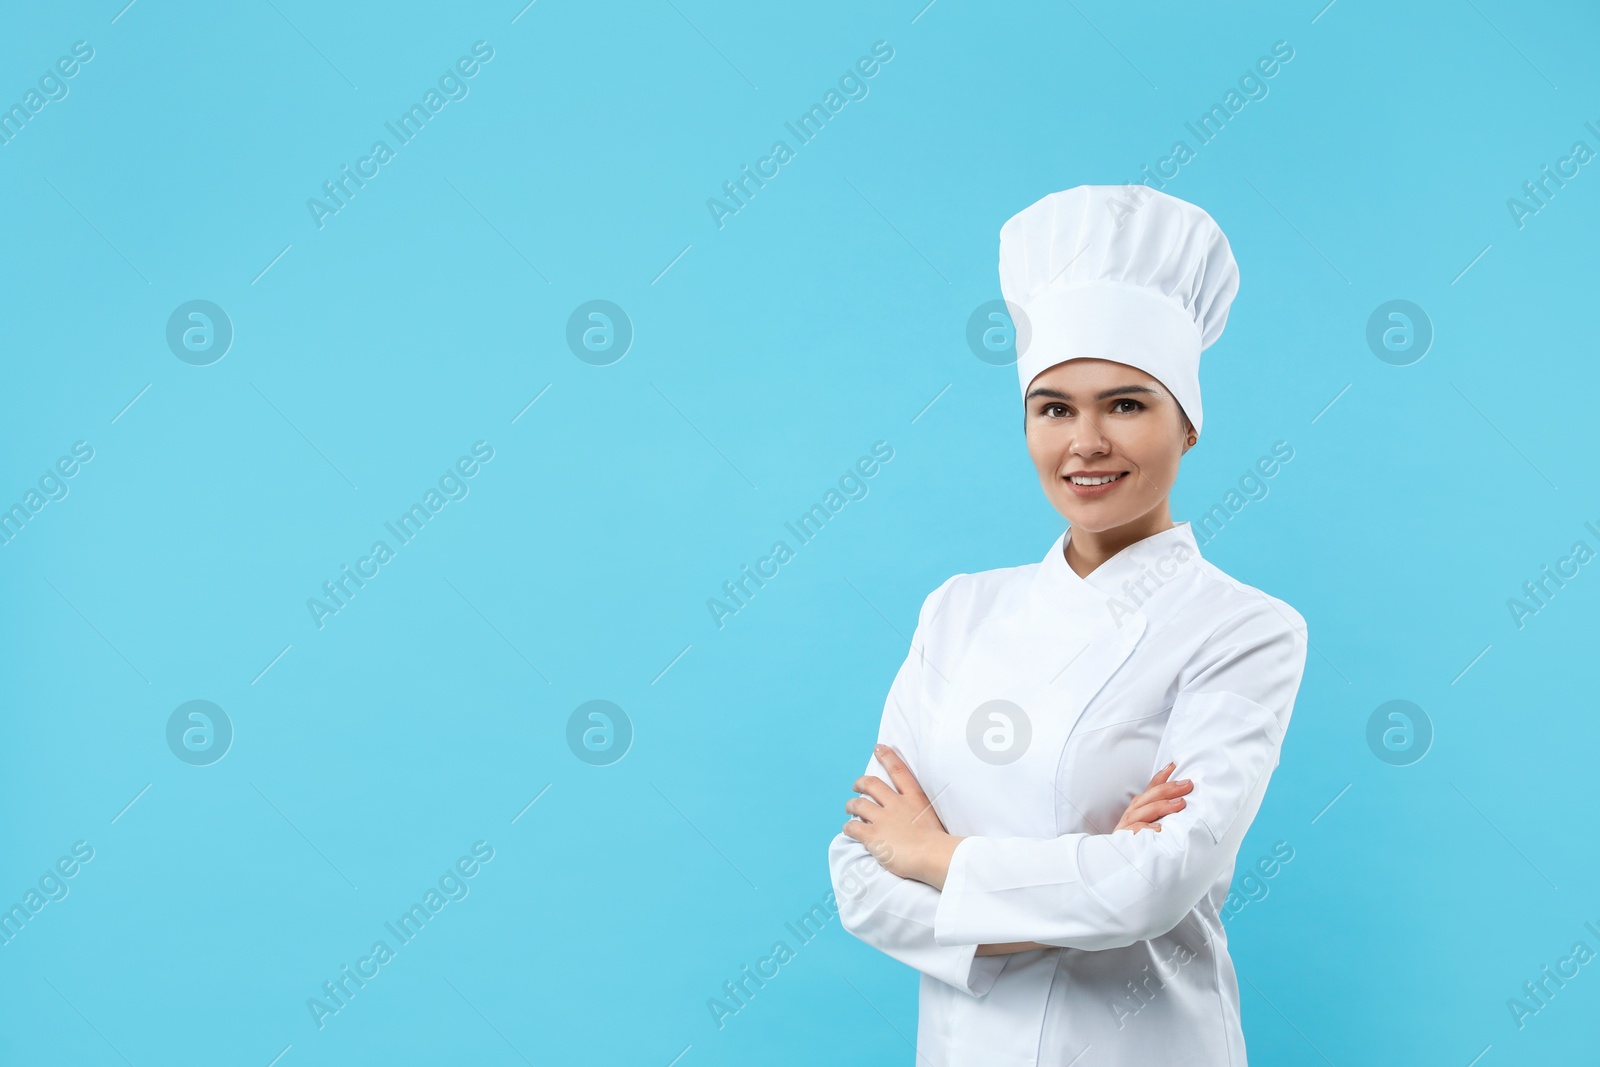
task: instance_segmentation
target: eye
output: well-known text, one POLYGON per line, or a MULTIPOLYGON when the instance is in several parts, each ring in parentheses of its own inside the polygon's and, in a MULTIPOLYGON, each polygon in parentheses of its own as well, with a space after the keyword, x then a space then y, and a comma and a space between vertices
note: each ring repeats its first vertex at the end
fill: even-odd
POLYGON ((1122 398, 1115 401, 1113 405, 1113 410, 1116 411, 1124 404, 1131 405, 1133 410, 1143 410, 1146 406, 1139 401, 1129 398, 1122 398))
POLYGON ((1059 402, 1048 402, 1040 408, 1040 414, 1048 418, 1056 418, 1063 417, 1067 411, 1066 405, 1059 402))

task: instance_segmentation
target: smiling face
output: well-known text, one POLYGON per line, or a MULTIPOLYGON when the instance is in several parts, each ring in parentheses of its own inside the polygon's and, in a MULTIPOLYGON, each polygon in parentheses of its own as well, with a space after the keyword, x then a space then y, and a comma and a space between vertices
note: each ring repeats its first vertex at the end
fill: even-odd
POLYGON ((1192 429, 1179 404, 1158 380, 1135 368, 1107 360, 1078 358, 1058 364, 1038 375, 1029 386, 1025 402, 1025 429, 1028 448, 1047 498, 1079 535, 1126 544, 1172 527, 1167 501, 1192 429))

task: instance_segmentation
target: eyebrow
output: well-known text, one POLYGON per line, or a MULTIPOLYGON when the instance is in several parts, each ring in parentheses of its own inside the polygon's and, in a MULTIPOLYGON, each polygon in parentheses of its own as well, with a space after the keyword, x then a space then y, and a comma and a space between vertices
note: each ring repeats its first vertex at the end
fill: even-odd
MULTIPOLYGON (((1096 394, 1093 399, 1100 400, 1120 395, 1131 394, 1148 394, 1154 396, 1160 396, 1157 390, 1141 385, 1127 385, 1102 391, 1096 394)), ((1069 401, 1073 399, 1071 394, 1045 387, 1040 387, 1029 392, 1028 399, 1033 399, 1037 397, 1046 397, 1069 401)))

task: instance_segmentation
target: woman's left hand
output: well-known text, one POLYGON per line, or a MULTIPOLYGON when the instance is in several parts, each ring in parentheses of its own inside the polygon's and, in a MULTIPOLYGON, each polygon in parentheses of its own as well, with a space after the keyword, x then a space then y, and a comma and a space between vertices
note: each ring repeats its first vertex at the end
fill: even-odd
POLYGON ((857 817, 844 824, 843 833, 864 844, 883 868, 901 877, 919 880, 941 890, 956 846, 962 839, 948 834, 910 768, 893 750, 878 744, 874 754, 894 782, 894 789, 875 776, 857 778, 853 788, 863 795, 846 803, 845 810, 857 817))

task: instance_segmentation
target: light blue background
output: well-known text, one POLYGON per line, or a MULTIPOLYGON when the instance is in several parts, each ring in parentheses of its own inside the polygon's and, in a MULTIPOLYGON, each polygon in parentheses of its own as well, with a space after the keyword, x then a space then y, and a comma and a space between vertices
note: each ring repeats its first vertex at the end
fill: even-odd
POLYGON ((7 616, 0 905, 10 906, 80 839, 95 855, 0 953, 0 1062, 98 1064, 912 1063, 917 975, 831 924, 805 945, 785 929, 830 892, 826 860, 923 596, 952 573, 1036 561, 1061 529, 1023 451, 1014 369, 980 362, 964 340, 968 315, 998 294, 997 231, 1008 216, 1058 188, 1137 179, 1276 42, 1295 55, 1167 187, 1223 225, 1243 274, 1226 334, 1204 357, 1205 433, 1173 492, 1174 517, 1196 520, 1281 440, 1295 455, 1203 550, 1222 569, 1287 601, 1308 619, 1313 649, 1280 767, 1239 863, 1289 841, 1296 855, 1229 924, 1252 1063, 1534 1065, 1594 1054, 1600 965, 1589 964, 1519 1030, 1506 1003, 1600 924, 1588 791, 1597 743, 1591 668, 1600 577, 1591 563, 1519 630, 1506 602, 1600 525, 1593 311, 1600 176, 1590 164, 1519 229, 1506 202, 1600 123, 1592 11, 1577 3, 1275 4, 729 4, 724 2, 363 4, 106 2, 14 7, 0 42, 0 102, 15 102, 79 39, 95 56, 0 152, 7 239, 0 275, 5 344, 0 503, 9 508, 80 439, 95 455, 0 553, 7 616), (468 887, 319 1031, 305 1005, 478 840, 496 850, 468 887), (480 39, 495 58, 321 230, 305 204, 480 39), (305 606, 479 440, 495 459, 323 629, 305 606), (895 458, 720 631, 705 606, 879 440, 895 458), (880 40, 894 59, 721 230, 705 205, 880 40), (196 368, 167 349, 166 319, 191 298, 219 303, 237 332, 225 359, 196 368), (593 367, 566 347, 567 316, 591 298, 624 307, 637 335, 620 363, 593 367), (220 763, 190 767, 166 747, 167 717, 193 698, 224 707, 237 734, 220 763), (617 702, 637 733, 620 763, 594 768, 567 748, 567 717, 591 698, 617 702), (1367 747, 1367 718, 1391 698, 1417 702, 1437 733, 1421 762, 1391 767, 1367 747), (1366 345, 1368 315, 1391 298, 1419 303, 1437 334, 1420 362, 1391 366, 1366 345), (782 938, 796 956, 720 1030, 706 1004, 782 938))

